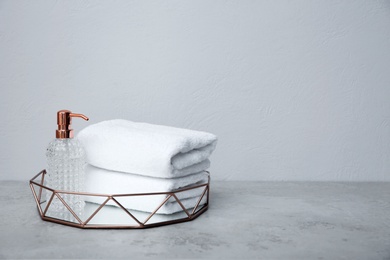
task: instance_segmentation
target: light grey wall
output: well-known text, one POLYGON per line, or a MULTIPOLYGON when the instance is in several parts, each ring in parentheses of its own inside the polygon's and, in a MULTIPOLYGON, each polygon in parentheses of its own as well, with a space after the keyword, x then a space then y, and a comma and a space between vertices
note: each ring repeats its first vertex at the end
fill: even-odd
POLYGON ((168 125, 212 132, 219 136, 219 144, 212 158, 212 177, 219 180, 303 180, 390 181, 390 5, 388 1, 241 1, 141 1, 27 1, 0 1, 0 109, 1 113, 0 142, 0 179, 28 180, 45 166, 45 147, 54 136, 57 110, 68 109, 88 115, 91 119, 89 123, 73 120, 76 131, 90 124, 106 119, 119 118, 168 125))

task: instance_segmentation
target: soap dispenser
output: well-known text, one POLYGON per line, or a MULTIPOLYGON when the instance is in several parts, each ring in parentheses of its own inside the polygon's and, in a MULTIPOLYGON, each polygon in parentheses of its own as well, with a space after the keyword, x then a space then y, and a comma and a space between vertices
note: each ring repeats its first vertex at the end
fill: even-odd
MULTIPOLYGON (((89 119, 85 115, 73 113, 68 110, 61 110, 57 112, 57 122, 58 128, 56 131, 56 138, 48 145, 46 153, 47 161, 47 173, 45 178, 47 187, 57 190, 75 192, 79 192, 84 190, 84 186, 86 158, 86 153, 80 142, 74 136, 73 129, 71 129, 71 121, 73 117, 78 117, 88 121, 89 119)), ((70 221, 76 221, 74 217, 59 199, 54 196, 49 207, 47 214, 48 216, 70 221)), ((58 193, 61 197, 78 216, 82 215, 85 203, 79 195, 72 194, 58 193)), ((49 203, 52 193, 48 191, 46 199, 49 203)))

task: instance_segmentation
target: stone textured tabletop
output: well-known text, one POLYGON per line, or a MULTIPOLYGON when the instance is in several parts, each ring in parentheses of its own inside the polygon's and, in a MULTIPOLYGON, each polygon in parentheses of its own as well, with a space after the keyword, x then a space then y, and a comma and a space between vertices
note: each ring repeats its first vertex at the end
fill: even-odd
POLYGON ((194 221, 167 226, 140 230, 84 230, 42 221, 38 215, 28 182, 2 181, 0 185, 0 258, 81 258, 96 259, 100 258, 153 259, 188 259, 195 258, 246 259, 250 258, 267 259, 390 259, 390 183, 332 183, 284 182, 212 182, 210 209, 194 221))

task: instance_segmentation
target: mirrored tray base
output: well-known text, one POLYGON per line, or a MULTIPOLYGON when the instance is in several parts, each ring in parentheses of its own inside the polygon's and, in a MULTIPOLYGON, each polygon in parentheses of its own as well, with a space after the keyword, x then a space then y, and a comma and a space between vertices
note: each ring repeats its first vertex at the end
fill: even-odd
POLYGON ((40 216, 42 220, 75 227, 87 229, 137 229, 154 227, 190 221, 198 217, 208 209, 209 202, 210 176, 207 183, 200 184, 170 192, 164 192, 117 194, 103 194, 84 192, 75 192, 56 190, 46 186, 44 181, 47 170, 43 170, 30 180, 30 185, 37 207, 40 216), (72 209, 69 205, 74 196, 85 202, 81 210, 72 209), (152 205, 152 210, 142 211, 137 208, 143 203, 152 205), (168 207, 176 212, 168 215, 163 209, 168 207), (134 207, 124 206, 129 204, 134 203, 134 207), (194 196, 194 193, 198 195, 189 199, 189 196, 194 196), (57 208, 56 212, 53 208, 57 208), (131 209, 135 208, 139 210, 131 209))

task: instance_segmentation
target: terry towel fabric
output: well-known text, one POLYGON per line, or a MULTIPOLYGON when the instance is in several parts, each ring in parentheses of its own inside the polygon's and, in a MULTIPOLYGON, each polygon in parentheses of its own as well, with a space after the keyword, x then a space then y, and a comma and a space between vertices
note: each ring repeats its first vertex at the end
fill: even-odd
MULTIPOLYGON (((193 185, 203 184, 208 182, 208 174, 204 172, 195 173, 184 177, 167 179, 144 176, 120 172, 111 171, 89 165, 86 166, 86 184, 85 191, 93 193, 98 193, 110 195, 118 194, 162 192, 169 192, 177 190, 181 188, 195 186, 193 185)), ((138 196, 126 197, 115 197, 125 208, 130 209, 147 212, 152 212, 166 199, 167 194, 161 195, 138 196)), ((204 187, 198 188, 177 193, 176 195, 186 209, 193 208, 204 191, 204 187)), ((170 214, 183 210, 177 202, 172 196, 158 211, 158 213, 165 214, 170 214)), ((103 203, 106 199, 105 197, 93 196, 87 196, 86 201, 97 203, 103 203)), ((106 204, 111 205, 118 206, 115 202, 110 201, 106 204)), ((203 199, 201 204, 205 203, 206 199, 203 199)))
POLYGON ((217 139, 215 135, 209 133, 173 127, 134 122, 120 119, 115 119, 98 123, 85 128, 78 134, 78 138, 86 150, 88 163, 94 166, 110 170, 156 177, 163 178, 174 178, 184 176, 205 170, 209 167, 210 163, 208 159, 211 154, 216 147, 217 139))

